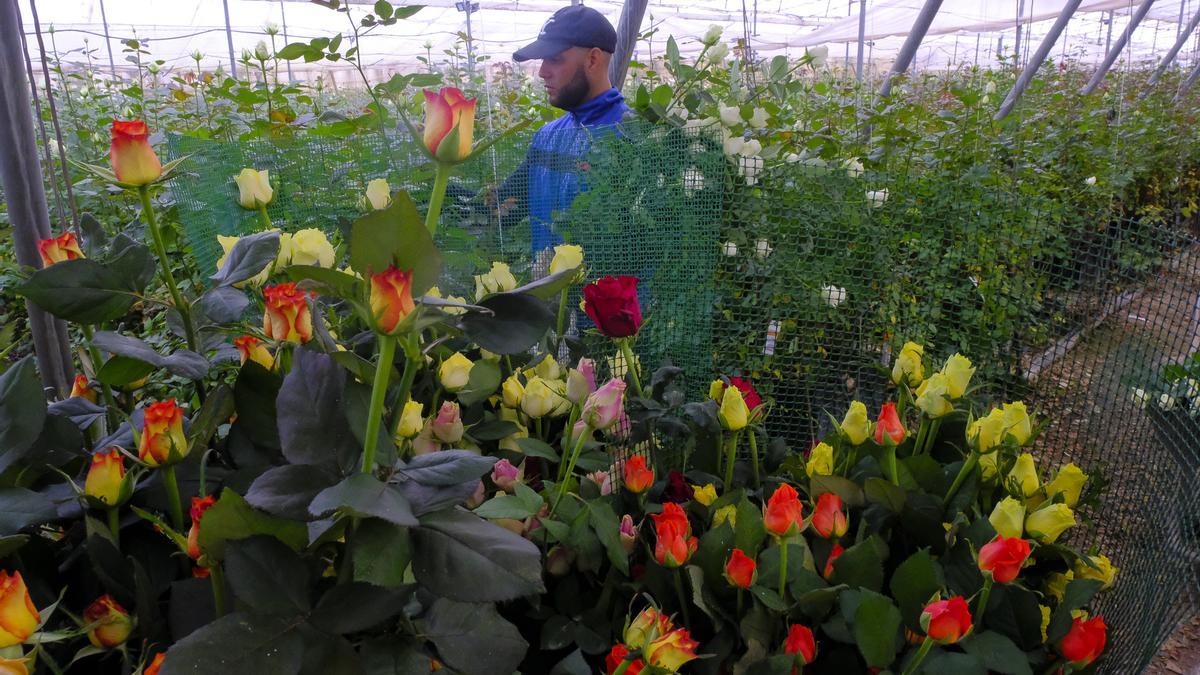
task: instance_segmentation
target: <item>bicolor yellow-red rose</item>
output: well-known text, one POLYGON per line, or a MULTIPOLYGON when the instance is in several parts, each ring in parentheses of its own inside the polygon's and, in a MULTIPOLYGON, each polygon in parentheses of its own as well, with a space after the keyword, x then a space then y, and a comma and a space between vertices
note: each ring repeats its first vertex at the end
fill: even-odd
POLYGON ((665 635, 673 629, 673 625, 668 616, 664 615, 653 607, 648 607, 638 614, 624 631, 623 643, 631 649, 639 649, 646 645, 649 641, 665 635))
POLYGON ((39 240, 37 246, 43 267, 48 267, 59 262, 84 258, 85 256, 79 247, 76 239, 72 233, 66 232, 56 237, 39 240))
POLYGON ((94 453, 85 480, 84 493, 110 506, 115 506, 119 503, 122 485, 125 475, 124 459, 119 450, 114 447, 107 450, 101 450, 94 453))
POLYGON ((83 612, 84 624, 89 626, 87 633, 89 640, 94 647, 106 649, 114 648, 124 643, 132 632, 133 624, 129 613, 109 595, 105 594, 98 598, 83 612))
POLYGON ((248 361, 253 361, 268 371, 274 369, 274 357, 258 337, 250 335, 243 335, 234 339, 233 344, 239 350, 240 361, 243 365, 248 361))
POLYGON ((5 648, 20 644, 29 638, 37 628, 40 622, 40 615, 33 603, 20 572, 10 573, 0 569, 0 648, 5 648))
POLYGON ((473 141, 473 133, 476 105, 476 99, 467 99, 459 89, 452 87, 444 87, 439 91, 423 90, 425 101, 425 121, 423 139, 425 146, 439 159, 445 161, 462 161, 470 155, 473 141))
POLYGON ((111 128, 110 162, 116 179, 123 183, 136 186, 146 185, 155 182, 162 174, 162 164, 148 141, 149 132, 146 123, 141 120, 125 121, 113 120, 111 128))
POLYGON ((29 661, 28 657, 12 659, 0 657, 0 675, 29 675, 29 671, 28 667, 29 661))
POLYGON ((295 281, 266 287, 263 290, 265 306, 263 329, 266 336, 274 340, 305 343, 312 339, 312 320, 308 304, 308 294, 298 289, 295 281))
POLYGON ((166 401, 152 403, 143 410, 143 425, 139 446, 139 459, 151 466, 159 466, 171 462, 173 453, 175 462, 186 456, 189 450, 182 423, 183 411, 172 398, 166 401))
POLYGON ((233 179, 239 190, 238 203, 243 209, 256 210, 273 202, 274 192, 269 180, 269 170, 258 171, 250 168, 244 168, 233 179))
POLYGON ((87 377, 83 375, 76 375, 73 381, 70 397, 77 397, 85 399, 92 403, 97 403, 98 399, 98 394, 96 390, 90 383, 87 377))
POLYGON ((392 264, 386 270, 371 275, 370 308, 377 330, 388 336, 397 333, 404 319, 415 310, 415 305, 411 292, 412 272, 399 270, 392 264))

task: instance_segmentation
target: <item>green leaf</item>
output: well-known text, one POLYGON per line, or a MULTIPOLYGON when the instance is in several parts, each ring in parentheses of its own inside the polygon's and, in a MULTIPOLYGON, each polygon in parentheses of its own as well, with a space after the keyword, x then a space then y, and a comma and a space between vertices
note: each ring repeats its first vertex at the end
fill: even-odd
POLYGON ((258 476, 247 491, 246 500, 250 505, 271 514, 295 520, 307 520, 311 518, 308 512, 308 507, 317 494, 334 484, 338 479, 332 472, 317 466, 297 464, 287 464, 271 468, 258 476))
POLYGON ((526 438, 520 438, 516 440, 517 445, 527 457, 532 457, 543 458, 556 463, 560 462, 560 457, 554 449, 543 441, 536 438, 528 437, 526 438))
POLYGON ((165 357, 161 355, 143 341, 134 337, 108 331, 97 331, 94 336, 92 343, 98 349, 129 359, 134 359, 151 365, 157 368, 163 368, 172 373, 191 380, 200 380, 207 376, 210 366, 208 360, 201 355, 191 351, 180 349, 165 357))
POLYGON ((291 549, 273 537, 258 535, 227 544, 224 564, 229 582, 237 598, 256 611, 279 614, 299 614, 310 609, 309 586, 309 575, 305 562, 291 549))
POLYGON ((893 513, 901 513, 906 500, 906 493, 904 489, 893 484, 889 481, 881 478, 874 477, 866 479, 863 490, 866 498, 869 502, 880 504, 893 513))
MULTIPOLYGON (((394 8, 394 12, 391 18, 398 19, 407 19, 426 7, 423 5, 408 5, 398 8, 394 8)), ((421 83, 414 82, 414 86, 433 86, 441 82, 440 76, 439 79, 431 83, 426 79, 421 80, 421 83)))
POLYGON ((854 633, 855 641, 868 666, 883 668, 891 664, 901 644, 901 613, 888 597, 864 589, 861 593, 859 605, 854 615, 854 633))
POLYGON ((0 535, 11 535, 28 526, 56 519, 58 514, 53 500, 46 495, 22 488, 0 488, 0 535))
POLYGON ((121 356, 114 356, 106 361, 97 373, 97 377, 102 383, 118 387, 125 386, 143 379, 156 370, 155 366, 139 359, 121 356))
POLYGON ((345 406, 346 372, 330 356, 307 349, 296 349, 294 353, 293 368, 284 379, 277 396, 278 431, 284 455, 292 464, 335 465, 348 471, 357 463, 360 450, 344 412, 345 406))
POLYGON ((985 618, 987 627, 1008 637, 1023 650, 1031 650, 1039 648, 1043 643, 1041 632, 1041 615, 1037 595, 1030 591, 1014 584, 994 585, 985 618))
POLYGON ((413 457, 408 464, 398 469, 396 473, 408 479, 425 485, 438 486, 449 486, 478 479, 491 470, 497 459, 493 457, 486 457, 467 450, 446 450, 413 457))
MULTIPOLYGON (((182 675, 192 673, 253 673, 257 675, 294 675, 299 672, 303 662, 304 644, 297 629, 303 620, 299 618, 267 615, 249 615, 239 612, 219 618, 188 635, 171 647, 161 669, 161 675, 182 675)), ((206 511, 205 524, 210 516, 206 511)))
POLYGON ((37 374, 33 356, 27 356, 0 375, 0 470, 6 468, 22 457, 33 445, 40 435, 46 418, 47 408, 41 382, 37 374))
POLYGON ((194 312, 201 325, 212 324, 227 324, 239 321, 250 303, 249 298, 241 290, 226 286, 212 289, 203 294, 194 304, 194 312))
POLYGON ((921 667, 921 672, 930 675, 986 675, 987 671, 974 655, 939 650, 931 653, 921 667))
POLYGON ((429 654, 425 653, 417 643, 410 639, 390 635, 386 637, 373 639, 361 647, 361 655, 363 667, 363 675, 409 675, 413 673, 422 673, 430 668, 431 658, 429 654))
POLYGON ((629 556, 623 547, 620 540, 620 521, 613 509, 605 500, 594 500, 587 503, 590 523, 598 538, 603 545, 610 561, 624 576, 629 576, 629 556))
POLYGON ((244 236, 237 241, 226 257, 223 266, 210 277, 216 286, 229 286, 253 278, 274 263, 278 255, 280 235, 278 231, 267 231, 244 236))
POLYGON ((501 370, 497 363, 487 360, 479 360, 474 363, 470 370, 468 382, 465 388, 457 392, 456 396, 462 406, 470 406, 485 401, 492 395, 496 393, 501 383, 501 370))
POLYGON ((1068 582, 1063 599, 1055 608, 1051 616, 1051 620, 1047 630, 1047 643, 1056 643, 1068 633, 1073 622, 1071 615, 1071 611, 1083 608, 1090 602, 1103 586, 1103 582, 1095 579, 1077 579, 1068 582))
POLYGON ((766 532, 762 520, 762 513, 759 507, 743 496, 737 504, 736 517, 736 526, 734 530, 734 547, 741 549, 749 555, 751 551, 758 551, 766 537, 766 532))
POLYGON ((466 675, 493 675, 512 673, 518 668, 529 646, 516 627, 500 616, 493 604, 466 603, 439 598, 434 601, 425 621, 426 627, 424 633, 437 647, 442 659, 450 666, 466 675), (481 640, 479 636, 486 636, 486 640, 481 640))
POLYGON ((863 489, 856 483, 840 476, 824 475, 816 475, 809 478, 810 492, 814 495, 819 495, 825 493, 833 493, 838 495, 848 507, 857 508, 865 506, 865 498, 863 489))
POLYGON ((125 279, 109 266, 91 259, 76 259, 58 263, 34 272, 16 291, 44 310, 58 317, 72 322, 86 324, 97 324, 123 317, 138 298, 139 289, 131 288, 125 279))
POLYGON ((427 514, 421 518, 421 526, 410 532, 413 539, 413 571, 418 581, 437 595, 462 601, 504 601, 544 591, 540 551, 531 541, 465 511, 450 509, 427 514))
POLYGON ((202 453, 219 426, 226 424, 235 411, 235 407, 232 390, 228 384, 222 383, 208 394, 199 412, 193 418, 188 432, 189 442, 189 454, 193 452, 202 453))
POLYGON ((388 588, 401 587, 405 582, 405 573, 411 561, 411 545, 407 528, 401 527, 380 519, 368 518, 360 522, 351 539, 351 559, 354 566, 353 579, 388 588))
POLYGON ((999 633, 991 631, 984 631, 965 638, 960 644, 970 654, 979 659, 989 672, 994 672, 1003 675, 1033 675, 1028 658, 1010 639, 999 633))
POLYGON ((401 526, 411 527, 420 524, 404 495, 394 487, 380 481, 372 475, 363 473, 355 473, 336 485, 324 490, 315 497, 309 507, 310 514, 317 517, 322 517, 338 509, 344 509, 353 515, 359 517, 374 516, 401 526))
POLYGON ((356 220, 352 225, 350 247, 351 268, 364 276, 383 271, 393 264, 399 270, 413 271, 411 291, 414 296, 421 295, 437 283, 442 267, 441 256, 412 200, 406 192, 400 191, 393 195, 393 202, 388 208, 375 211, 356 220))
POLYGON ((362 283, 358 278, 337 270, 323 268, 318 266, 300 265, 290 265, 283 270, 288 279, 299 282, 311 282, 300 284, 307 287, 315 287, 321 292, 343 299, 357 299, 359 295, 359 284, 362 283))
POLYGON ((321 597, 310 618, 311 623, 319 629, 336 634, 356 633, 374 627, 400 612, 406 600, 411 594, 411 588, 406 591, 395 590, 357 581, 335 585, 321 597))
POLYGON ((297 42, 285 46, 276 53, 277 58, 283 60, 294 60, 302 57, 309 53, 311 49, 309 44, 301 42, 297 42))
POLYGON ((482 518, 493 519, 503 518, 521 520, 533 516, 540 510, 544 503, 543 499, 535 490, 518 482, 515 486, 516 495, 499 495, 483 503, 473 511, 478 516, 482 518))
POLYGON ((238 494, 227 487, 222 492, 216 503, 205 512, 204 525, 199 534, 199 546, 206 554, 218 560, 224 559, 226 542, 243 539, 258 534, 272 535, 294 550, 301 550, 308 542, 307 528, 304 523, 282 519, 255 510, 238 494))
POLYGON ((491 310, 492 314, 473 312, 462 316, 461 324, 468 337, 481 347, 496 354, 517 354, 525 351, 536 344, 546 333, 555 320, 555 315, 544 301, 529 295, 509 292, 492 295, 479 301, 479 305, 491 310))
POLYGON ((552 274, 514 289, 511 293, 524 293, 545 300, 551 300, 559 297, 562 291, 570 287, 579 275, 579 268, 577 267, 552 274))
POLYGON ((882 588, 884 573, 882 563, 877 546, 871 539, 867 539, 846 549, 833 563, 834 569, 831 581, 835 583, 843 583, 853 588, 858 587, 866 588, 873 591, 878 591, 882 588))
POLYGON ((897 567, 890 581, 891 595, 895 597, 900 607, 903 618, 910 629, 917 631, 920 627, 920 613, 933 595, 943 587, 944 583, 940 566, 932 557, 928 549, 921 549, 912 555, 897 567))
POLYGON ((393 9, 390 3, 386 0, 377 0, 374 5, 374 11, 381 19, 387 19, 391 17, 393 13, 393 9))

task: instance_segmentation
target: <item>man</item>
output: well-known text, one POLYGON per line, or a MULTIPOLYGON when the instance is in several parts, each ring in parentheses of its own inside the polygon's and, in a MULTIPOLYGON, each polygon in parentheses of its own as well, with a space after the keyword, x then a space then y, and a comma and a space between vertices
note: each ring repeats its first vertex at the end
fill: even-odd
POLYGON ((630 110, 620 92, 612 86, 607 72, 617 41, 616 31, 605 17, 594 9, 578 5, 561 8, 545 23, 536 40, 513 53, 514 61, 542 60, 538 73, 544 84, 550 103, 568 113, 544 126, 535 135, 525 160, 497 191, 496 200, 508 212, 506 220, 518 219, 528 213, 532 231, 532 251, 536 259, 545 264, 547 250, 563 240, 553 229, 553 213, 568 209, 578 194, 587 188, 580 184, 581 173, 587 170, 585 159, 593 137, 621 121, 630 110))

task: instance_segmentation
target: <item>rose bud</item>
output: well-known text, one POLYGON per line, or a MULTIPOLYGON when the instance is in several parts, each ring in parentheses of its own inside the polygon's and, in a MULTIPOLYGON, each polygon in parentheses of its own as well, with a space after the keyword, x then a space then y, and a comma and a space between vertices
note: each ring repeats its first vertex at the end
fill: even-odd
POLYGON ((808 627, 800 624, 791 624, 784 645, 785 654, 795 654, 795 668, 801 668, 815 660, 817 653, 814 635, 808 627))
POLYGON ((452 401, 445 401, 430 425, 433 436, 441 443, 452 444, 459 442, 463 438, 464 428, 461 418, 459 404, 452 401))
POLYGON ((997 503, 989 517, 989 521, 995 531, 1000 535, 1010 538, 1014 537, 1019 538, 1023 535, 1026 511, 1025 506, 1022 502, 1012 497, 1006 497, 997 503))
POLYGON ((566 380, 566 398, 573 404, 582 404, 586 399, 594 390, 594 381, 589 381, 585 374, 576 369, 569 369, 566 380))
POLYGON ((423 415, 424 404, 413 400, 408 400, 403 407, 399 423, 397 429, 397 436, 404 439, 413 439, 419 434, 424 424, 423 415))
POLYGON ((637 527, 633 522, 631 515, 625 514, 620 522, 619 531, 619 540, 622 547, 626 553, 631 553, 635 546, 638 533, 637 527))
POLYGON ((162 174, 162 165, 148 141, 148 128, 145 122, 140 120, 122 121, 113 119, 111 128, 110 160, 113 172, 119 182, 136 186, 147 185, 157 180, 162 174))
POLYGON ((274 357, 258 338, 250 335, 244 335, 234 339, 233 343, 239 352, 241 365, 249 361, 253 361, 269 371, 274 368, 274 357))
POLYGON ((835 542, 832 547, 825 564, 822 576, 829 581, 834 573, 834 561, 844 553, 844 548, 839 544, 835 542))
POLYGON ((899 417, 894 403, 889 402, 883 405, 878 419, 876 423, 875 440, 877 444, 883 445, 885 434, 893 445, 898 445, 903 442, 906 437, 906 431, 899 417))
POLYGON ((626 386, 624 381, 616 378, 610 380, 593 393, 588 396, 584 404, 581 418, 592 428, 598 430, 607 430, 620 421, 623 410, 623 398, 626 386))
POLYGON ((828 539, 836 539, 844 536, 848 528, 848 522, 841 498, 833 493, 824 493, 819 496, 812 520, 812 526, 819 536, 828 539))
POLYGON ((627 460, 623 467, 623 483, 626 489, 635 494, 641 494, 650 488, 654 482, 654 474, 653 469, 647 467, 644 456, 636 455, 627 460))
POLYGON ((1065 531, 1077 523, 1072 509, 1063 503, 1050 503, 1027 515, 1025 522, 1025 528, 1030 537, 1039 542, 1044 544, 1053 543, 1065 531))
POLYGON ((305 343, 312 339, 312 320, 307 300, 307 294, 299 290, 295 281, 271 286, 264 287, 263 291, 265 307, 263 330, 267 337, 274 340, 305 343))
POLYGON ((381 178, 377 178, 370 181, 367 186, 362 205, 366 211, 366 206, 373 210, 381 210, 387 208, 392 202, 391 193, 391 189, 386 179, 381 178))
POLYGON ((143 426, 139 446, 139 457, 141 461, 153 467, 160 466, 169 463, 174 455, 174 460, 178 461, 187 455, 189 448, 182 426, 183 412, 176 404, 174 398, 163 402, 156 402, 143 409, 143 426))
POLYGON ((722 396, 721 404, 718 411, 718 418, 722 427, 729 431, 739 431, 747 426, 750 411, 743 398, 741 391, 735 387, 731 386, 724 389, 722 396))
POLYGON ((1009 583, 1016 579, 1023 564, 1031 553, 1030 545, 1026 540, 1018 538, 1007 538, 999 534, 994 540, 980 548, 978 555, 978 565, 981 572, 987 577, 991 577, 994 582, 1004 584, 1009 583))
POLYGON ((755 559, 747 556, 741 549, 734 548, 730 557, 726 564, 724 574, 725 578, 732 586, 742 589, 748 589, 755 582, 757 567, 755 559))
POLYGON ((233 179, 239 190, 238 202, 241 207, 248 210, 256 210, 273 202, 274 192, 269 180, 269 170, 260 171, 250 168, 243 168, 233 179))
POLYGON ((411 294, 412 271, 399 271, 394 265, 390 265, 382 272, 371 275, 370 309, 376 330, 386 335, 393 335, 398 333, 403 320, 415 310, 415 304, 411 294))
POLYGON ((87 377, 83 375, 76 375, 73 382, 72 389, 70 393, 70 397, 80 397, 94 404, 98 402, 98 397, 96 389, 90 383, 87 377))
POLYGON ((190 510, 191 526, 187 539, 188 548, 187 553, 192 560, 199 560, 201 553, 199 546, 199 539, 200 527, 204 513, 216 503, 216 499, 211 494, 202 498, 192 497, 190 510))
POLYGON ((492 481, 495 486, 511 494, 515 488, 515 484, 521 480, 523 471, 506 459, 500 459, 493 467, 491 475, 492 481))
POLYGON ((0 570, 0 648, 5 648, 20 644, 32 635, 40 623, 40 614, 34 605, 23 580, 19 572, 14 572, 10 575, 7 571, 0 570))
POLYGON ((948 394, 951 399, 959 399, 965 394, 975 370, 970 360, 966 357, 956 353, 947 359, 941 371, 947 378, 948 386, 948 394))
POLYGON ((84 611, 83 616, 84 621, 89 627, 87 632, 89 640, 94 647, 110 649, 123 644, 128 638, 134 626, 127 611, 110 596, 106 594, 97 599, 84 611))
POLYGON ((629 276, 605 277, 583 287, 584 309, 602 334, 611 338, 622 338, 636 335, 642 323, 642 317, 637 292, 638 278, 629 276))
POLYGON ((691 535, 691 526, 685 513, 677 504, 669 502, 664 504, 662 514, 651 514, 656 530, 656 544, 654 553, 656 561, 664 567, 677 568, 685 565, 697 549, 698 539, 691 535))
POLYGON ((930 603, 924 609, 920 617, 921 626, 927 636, 941 644, 953 644, 968 634, 972 627, 972 618, 965 600, 960 595, 945 600, 941 600, 930 603))
POLYGON ((647 607, 631 622, 624 632, 623 643, 631 649, 640 649, 652 639, 656 639, 668 633, 673 629, 673 625, 668 617, 652 607, 647 607))
POLYGON ((804 527, 802 505, 798 498, 798 494, 792 486, 785 483, 778 486, 769 499, 764 514, 764 525, 767 532, 776 537, 784 537, 793 535, 800 532, 804 527))
POLYGON ((1059 643, 1058 648, 1066 660, 1071 663, 1073 668, 1080 669, 1088 665, 1101 655, 1106 645, 1107 627, 1102 617, 1098 616, 1089 620, 1074 618, 1071 627, 1068 632, 1059 643))
POLYGON ((456 352, 440 364, 438 371, 439 382, 446 390, 452 392, 457 392, 465 388, 469 382, 470 373, 474 365, 472 361, 460 353, 456 352))
POLYGON ((902 348, 893 366, 892 373, 892 382, 897 385, 905 382, 911 387, 918 387, 924 379, 923 360, 923 346, 908 341, 902 348))
POLYGON ((844 418, 839 428, 842 434, 844 434, 852 445, 858 445, 864 443, 871 434, 871 424, 869 420, 865 404, 859 401, 852 401, 844 418))
POLYGON ((445 87, 436 92, 428 89, 423 90, 425 101, 425 122, 423 136, 424 144, 429 151, 440 160, 448 162, 458 162, 467 158, 471 153, 477 99, 467 99, 459 89, 452 87, 445 87))
POLYGON ((1026 444, 1032 436, 1032 422, 1028 414, 1026 404, 1020 401, 1007 403, 1002 406, 1002 412, 1007 433, 1013 436, 1020 445, 1026 444))
MULTIPOLYGON (((293 233, 290 240, 290 251, 289 264, 315 266, 331 269, 335 261, 336 251, 323 232, 316 228, 306 228, 293 233)), ((385 272, 392 270, 390 266, 385 272)))
POLYGON ((120 500, 122 485, 125 475, 125 470, 123 457, 118 449, 114 447, 106 451, 102 450, 94 453, 85 481, 84 492, 87 496, 92 497, 110 506, 117 506, 120 500))
POLYGON ((501 399, 504 406, 511 409, 515 409, 520 406, 521 401, 524 394, 525 389, 515 373, 507 378, 503 383, 501 387, 501 399))
POLYGON ((696 640, 692 639, 689 632, 686 628, 677 628, 651 641, 647 648, 647 659, 651 666, 664 669, 669 672, 676 673, 685 664, 698 658, 695 651, 699 644, 696 640))
POLYGON ((581 246, 567 244, 563 244, 554 247, 554 255, 550 263, 549 271, 551 275, 579 268, 583 263, 583 250, 581 246))
POLYGON ((542 378, 535 376, 528 380, 521 398, 521 408, 524 413, 535 420, 546 416, 553 412, 556 406, 558 396, 542 378))
POLYGON ((59 236, 39 240, 37 245, 44 268, 60 262, 84 258, 85 257, 72 233, 66 232, 59 236))
POLYGON ((594 482, 598 486, 601 497, 611 494, 612 490, 611 474, 607 471, 599 470, 594 472, 587 474, 587 478, 594 482))

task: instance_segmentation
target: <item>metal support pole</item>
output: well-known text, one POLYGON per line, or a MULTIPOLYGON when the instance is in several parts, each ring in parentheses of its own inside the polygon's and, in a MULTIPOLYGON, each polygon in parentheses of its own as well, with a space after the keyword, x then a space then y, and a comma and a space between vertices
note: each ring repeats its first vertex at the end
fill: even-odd
POLYGON ((865 25, 866 23, 866 0, 859 0, 859 15, 857 45, 856 80, 861 82, 862 78, 864 51, 865 25))
MULTIPOLYGON (((1155 0, 1144 0, 1132 17, 1129 23, 1111 50, 1107 51, 1106 57, 1085 87, 1081 90, 1081 94, 1086 96, 1094 91, 1102 81, 1119 55, 1127 45, 1134 31, 1147 14, 1155 0)), ((1111 35, 1111 25, 1112 16, 1110 12, 1110 19, 1109 30, 1111 35)))
POLYGON ((614 87, 620 90, 624 83, 633 49, 640 33, 640 29, 648 4, 648 0, 625 0, 617 30, 618 39, 616 49, 609 66, 610 81, 614 87))
POLYGON ((103 29, 103 33, 105 40, 112 78, 115 80, 117 79, 117 73, 115 67, 115 62, 113 54, 109 32, 109 27, 106 16, 104 1, 99 0, 99 4, 101 13, 103 29))
POLYGON ((1115 13, 1111 9, 1108 13, 1106 32, 1105 50, 1106 54, 1110 51, 1112 39, 1112 28, 1114 21, 1115 13))
POLYGON ((228 2, 228 0, 222 0, 226 27, 227 43, 230 62, 230 76, 237 80, 237 69, 232 36, 232 32, 228 2))
MULTIPOLYGON (((281 18, 282 28, 285 47, 289 42, 288 29, 285 8, 285 0, 280 0, 281 18)), ((291 61, 290 59, 286 61, 286 65, 289 83, 294 81, 291 61)))
MULTIPOLYGON (((16 2, 0 2, 0 146, 7 149, 0 154, 0 186, 5 194, 18 264, 37 268, 41 266, 37 240, 51 236, 41 168, 37 153, 28 87, 24 73, 21 35, 23 31, 16 2)), ((72 380, 73 368, 68 344, 66 324, 27 301, 26 308, 40 374, 45 385, 59 396, 67 395, 72 380)))
POLYGON ((471 0, 464 0, 461 4, 462 10, 465 14, 466 20, 467 61, 468 75, 473 78, 475 67, 475 58, 471 18, 473 9, 478 6, 471 0))
POLYGON ((1197 63, 1185 81, 1181 85, 1173 99, 1175 103, 1179 102, 1187 92, 1196 82, 1200 77, 1200 63, 1197 63))
POLYGON ((1024 17, 1024 0, 1019 0, 1016 20, 1014 50, 1014 65, 1018 64, 1021 51, 1022 29, 1022 25, 1024 17))
POLYGON ((926 0, 896 58, 888 74, 885 78, 880 91, 880 97, 887 97, 890 93, 893 81, 895 77, 907 71, 910 64, 942 4, 942 0, 926 0))
POLYGON ((1198 10, 1178 37, 1176 42, 1173 46, 1166 54, 1148 81, 1148 86, 1153 86, 1175 59, 1182 48, 1186 43, 1192 33, 1200 22, 1200 10, 1198 10))
POLYGON ((1031 57, 1027 66, 1025 67, 994 117, 998 121, 1004 119, 1011 111, 1025 90, 1079 6, 1083 0, 1068 0, 1063 10, 1038 48, 1031 57))

